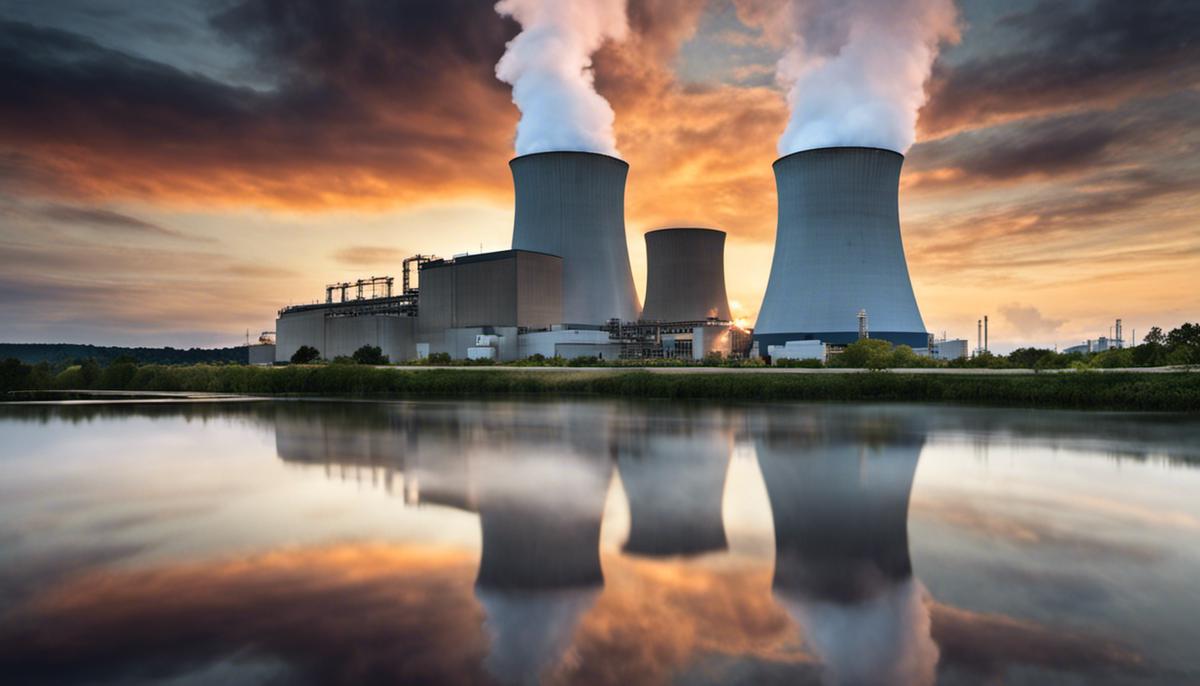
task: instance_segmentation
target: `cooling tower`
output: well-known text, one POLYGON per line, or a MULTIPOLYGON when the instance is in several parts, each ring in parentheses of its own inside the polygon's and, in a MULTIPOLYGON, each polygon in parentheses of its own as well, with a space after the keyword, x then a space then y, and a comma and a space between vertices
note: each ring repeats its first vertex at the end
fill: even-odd
POLYGON ((725 285, 723 252, 726 234, 718 230, 698 228, 672 228, 648 232, 645 236, 647 255, 647 284, 645 304, 642 314, 642 320, 667 322, 702 321, 711 318, 730 321, 731 317, 725 285))
POLYGON ((598 325, 616 317, 624 321, 636 321, 640 311, 631 271, 624 226, 624 193, 628 163, 610 156, 584 152, 548 152, 520 156, 511 161, 515 192, 515 215, 512 248, 562 256, 564 323, 598 325))
POLYGON ((774 163, 778 197, 778 219, 775 250, 768 285, 753 336, 761 350, 793 340, 818 340, 836 344, 850 343, 858 338, 858 311, 867 311, 870 337, 919 348, 928 347, 928 337, 913 293, 902 244, 898 214, 898 185, 903 156, 888 150, 858 147, 837 147, 803 151, 782 157, 774 163))

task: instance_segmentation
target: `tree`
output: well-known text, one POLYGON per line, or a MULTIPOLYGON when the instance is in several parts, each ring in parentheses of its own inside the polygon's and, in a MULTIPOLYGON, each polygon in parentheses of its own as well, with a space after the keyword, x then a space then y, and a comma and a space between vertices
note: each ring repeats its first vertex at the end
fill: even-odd
POLYGON ((1149 331, 1143 339, 1144 343, 1156 345, 1166 345, 1166 337, 1160 327, 1154 326, 1149 331))
POLYGON ((389 364, 389 360, 388 356, 383 355, 381 347, 377 346, 364 345, 355 351, 352 356, 353 360, 358 364, 373 365, 384 365, 389 364))
POLYGON ((310 364, 320 360, 320 353, 316 348, 302 344, 291 357, 290 362, 294 364, 310 364))
POLYGON ((94 359, 89 358, 80 365, 80 373, 81 383, 84 388, 91 388, 95 387, 100 379, 101 373, 101 367, 94 359))
POLYGON ((880 339, 860 339, 846 346, 843 352, 832 359, 830 366, 879 369, 887 367, 890 361, 892 345, 888 342, 880 339))
POLYGON ((1008 360, 1016 367, 1026 369, 1033 368, 1049 354, 1053 354, 1053 350, 1028 347, 1015 349, 1008 356, 1008 360))
POLYGON ((1166 346, 1169 351, 1169 358, 1172 363, 1181 364, 1200 364, 1200 324, 1185 323, 1173 330, 1166 336, 1166 346))

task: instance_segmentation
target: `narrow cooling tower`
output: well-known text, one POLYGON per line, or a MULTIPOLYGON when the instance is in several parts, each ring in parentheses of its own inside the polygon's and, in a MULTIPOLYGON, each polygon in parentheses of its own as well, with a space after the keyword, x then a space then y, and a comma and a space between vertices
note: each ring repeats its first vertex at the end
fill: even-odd
POLYGON ((642 320, 667 322, 702 321, 711 318, 730 320, 731 316, 726 292, 723 255, 726 233, 717 230, 698 228, 672 228, 648 232, 645 236, 647 255, 647 284, 645 304, 642 314, 642 320))
POLYGON ((782 157, 774 163, 778 196, 778 219, 775 250, 768 285, 753 336, 761 350, 793 340, 817 340, 841 345, 858 340, 858 312, 866 310, 870 337, 919 348, 928 346, 928 337, 912 289, 902 244, 898 215, 898 185, 903 156, 888 150, 858 147, 837 147, 803 151, 782 157))
POLYGON ((615 318, 625 321, 637 321, 640 310, 630 267, 624 220, 624 193, 628 163, 602 154, 582 152, 547 152, 520 156, 511 161, 515 192, 515 215, 512 248, 558 255, 563 258, 563 323, 598 325, 615 318))

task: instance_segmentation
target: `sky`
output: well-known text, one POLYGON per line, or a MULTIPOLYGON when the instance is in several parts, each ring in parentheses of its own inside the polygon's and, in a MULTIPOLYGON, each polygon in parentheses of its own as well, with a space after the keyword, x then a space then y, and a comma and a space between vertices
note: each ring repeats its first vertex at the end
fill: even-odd
MULTIPOLYGON (((400 273, 401 259, 413 253, 449 255, 509 248, 512 226, 511 159, 518 112, 494 66, 520 27, 483 0, 217 0, 7 0, 0 10, 0 341, 192 346, 236 345, 271 328, 279 307, 322 299, 325 283, 400 273)), ((1139 337, 1153 324, 1169 329, 1200 314, 1200 4, 1192 1, 1065 0, 959 1, 960 40, 941 48, 900 184, 902 234, 915 291, 928 331, 974 340, 976 321, 987 313, 993 350, 1073 344, 1105 334, 1117 317, 1139 337)), ((774 158, 789 112, 774 67, 785 51, 767 19, 778 0, 629 0, 626 39, 606 42, 594 56, 596 90, 613 105, 618 150, 631 165, 626 200, 627 235, 636 283, 644 293, 645 231, 666 226, 707 226, 726 230, 726 281, 735 317, 753 325, 769 273, 775 228, 774 158)))

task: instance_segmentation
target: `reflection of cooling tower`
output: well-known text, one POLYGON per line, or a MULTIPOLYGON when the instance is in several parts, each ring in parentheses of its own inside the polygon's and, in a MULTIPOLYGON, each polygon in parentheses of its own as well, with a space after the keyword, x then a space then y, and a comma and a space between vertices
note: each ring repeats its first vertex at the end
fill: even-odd
POLYGON ((786 450, 760 445, 759 459, 772 510, 776 542, 775 587, 817 599, 842 603, 854 603, 869 598, 883 588, 909 578, 912 574, 907 535, 907 515, 910 492, 923 441, 910 438, 878 447, 850 442, 786 450))
POLYGON ((474 475, 479 496, 482 548, 475 593, 486 611, 485 627, 491 644, 484 668, 502 684, 540 684, 540 675, 560 662, 571 644, 576 626, 598 595, 604 581, 599 556, 601 522, 613 465, 607 455, 579 454, 559 449, 543 451, 517 443, 504 452, 479 454, 474 475))
POLYGON ((624 221, 624 192, 628 163, 602 154, 579 152, 549 152, 521 156, 510 161, 515 187, 515 216, 512 248, 561 256, 563 260, 563 314, 565 323, 598 325, 613 318, 636 321, 640 310, 630 267, 624 221))
POLYGON ((778 220, 775 249, 768 285, 753 336, 763 351, 766 345, 780 345, 789 340, 817 339, 834 344, 850 343, 858 338, 858 312, 867 311, 870 337, 919 348, 928 346, 928 338, 913 292, 902 245, 898 214, 898 185, 903 156, 894 152, 875 148, 841 147, 802 151, 781 158, 774 163, 778 196, 778 220))
POLYGON ((931 637, 931 625, 923 587, 912 575, 906 527, 909 496, 923 440, 906 439, 876 447, 868 441, 786 450, 760 445, 759 458, 772 509, 776 541, 776 566, 773 585, 774 596, 804 630, 805 640, 824 665, 823 683, 839 686, 927 686, 933 683, 939 652, 931 637))
POLYGON ((729 321, 731 317, 726 291, 724 272, 724 255, 725 233, 717 230, 696 228, 680 228, 651 231, 645 235, 647 254, 647 287, 642 319, 649 321, 679 322, 684 321, 702 321, 710 317, 729 321))
POLYGON ((619 463, 619 471, 630 508, 630 531, 624 552, 652 556, 688 555, 723 550, 728 547, 722 516, 723 495, 732 445, 729 436, 704 433, 691 437, 663 436, 649 439, 644 453, 636 456, 621 456, 619 463))
POLYGON ((584 458, 552 451, 538 456, 495 455, 481 461, 475 472, 482 536, 482 551, 477 583, 481 587, 495 589, 546 589, 600 585, 603 579, 599 556, 599 542, 602 517, 612 466, 606 457, 584 458))

